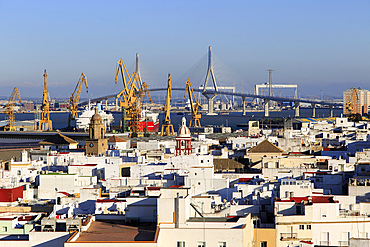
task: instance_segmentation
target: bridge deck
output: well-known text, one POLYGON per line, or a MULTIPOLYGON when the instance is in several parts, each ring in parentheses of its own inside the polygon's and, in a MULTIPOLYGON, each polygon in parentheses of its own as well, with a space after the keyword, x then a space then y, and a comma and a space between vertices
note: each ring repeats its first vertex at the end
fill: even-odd
MULTIPOLYGON (((236 93, 217 90, 219 91, 209 90, 204 91, 201 89, 193 89, 195 93, 196 92, 200 92, 204 95, 211 95, 218 94, 234 96, 240 97, 251 98, 257 98, 270 100, 280 102, 298 102, 316 104, 334 106, 342 106, 344 102, 337 102, 321 100, 317 100, 298 98, 284 97, 280 97, 260 95, 245 93, 236 93)), ((109 99, 110 98, 116 98, 116 94, 112 95, 104 96, 90 100, 90 102, 95 102, 109 99)), ((150 89, 151 92, 160 91, 167 91, 167 88, 156 88, 154 89, 150 89)), ((186 89, 184 88, 172 88, 172 90, 179 91, 183 91, 186 89)), ((81 103, 80 102, 79 106, 83 106, 88 104, 89 100, 81 103)))

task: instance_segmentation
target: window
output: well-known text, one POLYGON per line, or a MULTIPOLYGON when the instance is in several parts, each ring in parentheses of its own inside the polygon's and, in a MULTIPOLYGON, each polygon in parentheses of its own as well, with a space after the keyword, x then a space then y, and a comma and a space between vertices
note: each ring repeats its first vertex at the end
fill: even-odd
POLYGON ((260 247, 267 247, 267 241, 263 241, 261 242, 260 243, 260 247))
POLYGON ((177 247, 185 247, 185 241, 177 241, 177 247))
POLYGON ((326 210, 327 209, 322 209, 321 212, 321 217, 324 218, 325 218, 327 213, 326 210))
POLYGON ((311 230, 311 225, 306 225, 306 229, 309 230, 311 230))
POLYGON ((299 225, 299 230, 304 230, 304 225, 299 225))
POLYGON ((202 241, 198 241, 197 243, 197 247, 206 247, 206 243, 202 241))
POLYGON ((7 227, 3 226, 2 228, 2 232, 7 232, 7 227))
POLYGON ((218 247, 226 247, 226 242, 218 242, 218 247))

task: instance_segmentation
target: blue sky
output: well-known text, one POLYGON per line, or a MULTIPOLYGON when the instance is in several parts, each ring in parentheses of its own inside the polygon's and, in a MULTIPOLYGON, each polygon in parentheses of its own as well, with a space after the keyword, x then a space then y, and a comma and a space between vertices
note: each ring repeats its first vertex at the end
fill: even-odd
MULTIPOLYGON (((324 95, 341 96, 343 91, 353 86, 368 89, 370 58, 370 1, 364 1, 317 0, 305 1, 160 1, 0 1, 0 96, 9 96, 15 86, 19 88, 23 97, 37 96, 42 97, 43 77, 43 70, 48 69, 48 91, 53 98, 69 97, 81 73, 87 74, 89 88, 89 93, 82 92, 81 97, 93 97, 116 93, 122 88, 114 83, 116 61, 122 58, 132 71, 136 52, 140 54, 143 79, 153 88, 166 86, 167 73, 171 72, 173 79, 191 76, 185 73, 205 56, 209 45, 213 47, 214 55, 225 65, 215 74, 225 79, 219 84, 234 84, 238 90, 251 91, 254 84, 266 82, 269 78, 266 69, 273 69, 273 83, 297 83, 302 95, 319 95, 322 89, 324 95)), ((205 74, 205 69, 203 74, 194 75, 193 85, 200 85, 205 74)))

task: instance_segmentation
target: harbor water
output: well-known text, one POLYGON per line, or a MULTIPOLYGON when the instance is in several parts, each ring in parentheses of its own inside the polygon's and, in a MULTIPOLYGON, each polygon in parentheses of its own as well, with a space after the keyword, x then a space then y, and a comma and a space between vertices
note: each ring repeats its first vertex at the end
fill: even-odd
MULTIPOLYGON (((254 120, 284 118, 289 118, 294 117, 294 110, 284 110, 280 111, 270 111, 270 117, 266 118, 264 116, 264 112, 249 112, 243 117, 241 112, 231 112, 226 115, 208 115, 202 114, 201 123, 202 126, 210 125, 215 126, 226 126, 230 127, 234 130, 239 129, 238 124, 247 124, 249 120, 254 120)), ((60 129, 65 128, 68 124, 68 113, 52 112, 54 113, 50 113, 50 117, 53 122, 53 129, 60 129)), ((187 123, 188 125, 191 118, 191 113, 181 114, 177 113, 173 113, 171 116, 171 121, 176 131, 179 127, 183 116, 187 119, 187 123)), ((15 121, 34 120, 34 113, 15 113, 15 121)), ((329 117, 329 108, 316 108, 316 117, 320 118, 325 117, 329 117)), ((312 109, 306 108, 301 108, 300 111, 300 117, 308 117, 308 118, 312 116, 312 109)), ((115 113, 113 114, 115 121, 112 125, 119 125, 120 121, 121 115, 120 113, 115 113)), ((342 109, 334 109, 334 116, 337 117, 342 114, 342 109)), ((160 127, 164 116, 162 112, 159 116, 160 127)), ((0 120, 5 120, 5 114, 0 114, 0 120)))

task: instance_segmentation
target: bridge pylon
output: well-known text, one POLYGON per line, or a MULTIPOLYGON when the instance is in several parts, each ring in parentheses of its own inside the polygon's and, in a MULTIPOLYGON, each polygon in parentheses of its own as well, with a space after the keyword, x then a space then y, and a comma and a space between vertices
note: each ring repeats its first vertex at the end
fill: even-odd
POLYGON ((139 53, 136 53, 136 64, 135 73, 137 76, 137 81, 140 87, 140 91, 142 89, 143 85, 140 72, 139 56, 139 53))
POLYGON ((316 104, 315 103, 311 103, 312 109, 312 117, 315 118, 316 116, 316 104))
POLYGON ((264 99, 264 115, 265 117, 269 117, 269 99, 264 99))
POLYGON ((212 59, 212 48, 213 47, 209 46, 208 57, 208 67, 202 94, 207 98, 208 102, 208 114, 213 114, 213 102, 214 98, 218 95, 215 93, 207 93, 207 86, 210 75, 211 75, 212 80, 213 84, 213 90, 217 92, 218 90, 217 84, 213 68, 212 59))
POLYGON ((294 102, 294 106, 293 107, 295 110, 295 117, 299 117, 300 113, 299 112, 300 108, 299 110, 300 106, 300 102, 299 101, 295 101, 297 102, 294 102))
POLYGON ((330 105, 329 108, 330 113, 330 117, 331 117, 335 116, 333 114, 333 105, 330 105))
POLYGON ((246 105, 245 98, 247 97, 243 96, 242 97, 242 103, 243 111, 242 115, 245 116, 246 114, 246 105))

